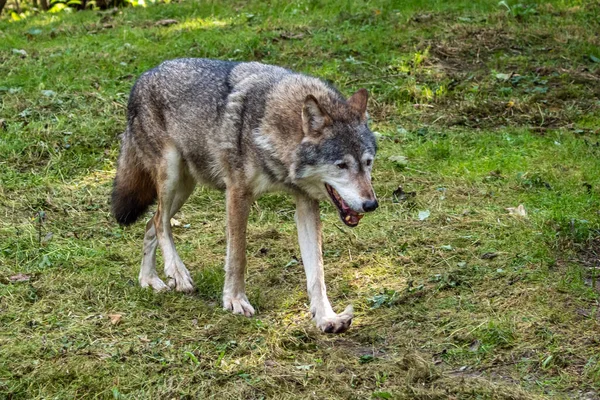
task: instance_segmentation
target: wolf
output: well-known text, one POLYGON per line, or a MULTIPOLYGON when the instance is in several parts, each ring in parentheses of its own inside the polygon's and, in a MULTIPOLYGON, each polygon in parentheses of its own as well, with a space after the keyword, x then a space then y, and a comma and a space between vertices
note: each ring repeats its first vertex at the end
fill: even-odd
POLYGON ((319 200, 328 199, 335 206, 343 223, 351 228, 357 226, 364 213, 374 211, 379 205, 370 179, 377 148, 376 141, 367 124, 367 90, 362 88, 347 99, 331 85, 317 78, 293 72, 281 67, 254 62, 237 62, 189 58, 166 61, 141 75, 132 88, 127 109, 127 126, 123 135, 112 194, 112 213, 121 225, 132 225, 156 199, 158 208, 146 225, 139 282, 142 287, 151 287, 157 291, 172 289, 190 293, 195 289, 190 274, 175 249, 170 221, 199 184, 225 191, 227 244, 223 298, 223 308, 251 317, 255 312, 245 293, 246 229, 251 205, 262 194, 273 191, 283 191, 293 195, 296 203, 295 218, 301 255, 306 275, 311 312, 318 328, 327 333, 340 333, 349 329, 353 316, 352 305, 337 315, 328 300, 324 278, 319 200), (161 247, 167 284, 158 276, 155 263, 157 246, 161 247))

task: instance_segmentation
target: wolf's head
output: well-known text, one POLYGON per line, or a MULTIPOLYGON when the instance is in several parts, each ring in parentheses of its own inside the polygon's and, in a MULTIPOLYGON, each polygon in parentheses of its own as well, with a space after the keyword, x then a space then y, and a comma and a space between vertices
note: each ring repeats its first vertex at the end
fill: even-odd
POLYGON ((302 128, 304 136, 296 154, 296 159, 293 166, 296 184, 312 196, 316 198, 328 197, 338 210, 340 217, 345 224, 351 227, 357 226, 364 213, 376 210, 378 203, 371 182, 371 172, 377 148, 374 135, 367 126, 367 114, 366 110, 368 95, 366 89, 360 89, 346 101, 326 102, 319 102, 315 96, 308 95, 304 101, 302 113, 302 128))

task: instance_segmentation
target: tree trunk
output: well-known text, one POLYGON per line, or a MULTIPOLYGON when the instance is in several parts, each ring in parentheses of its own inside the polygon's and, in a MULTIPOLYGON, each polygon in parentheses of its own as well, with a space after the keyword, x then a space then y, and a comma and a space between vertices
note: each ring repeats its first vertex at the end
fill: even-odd
POLYGON ((7 1, 8 0, 0 0, 0 14, 1 14, 4 7, 7 1))
POLYGON ((46 0, 40 0, 40 4, 43 11, 47 11, 49 7, 48 6, 48 1, 46 0))

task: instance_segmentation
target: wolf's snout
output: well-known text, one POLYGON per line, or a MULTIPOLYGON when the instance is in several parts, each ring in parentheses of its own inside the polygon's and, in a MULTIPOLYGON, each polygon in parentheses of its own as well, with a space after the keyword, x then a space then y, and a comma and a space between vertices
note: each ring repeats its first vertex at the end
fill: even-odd
POLYGON ((366 212, 370 212, 376 210, 378 207, 378 202, 375 198, 374 200, 370 200, 363 203, 363 210, 366 212))

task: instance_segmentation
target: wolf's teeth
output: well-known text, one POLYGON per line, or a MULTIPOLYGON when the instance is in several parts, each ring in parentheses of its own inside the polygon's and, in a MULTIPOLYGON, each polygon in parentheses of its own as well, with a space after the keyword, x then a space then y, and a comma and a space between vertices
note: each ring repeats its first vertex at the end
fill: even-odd
POLYGON ((348 214, 345 218, 345 221, 349 222, 351 218, 348 214))

